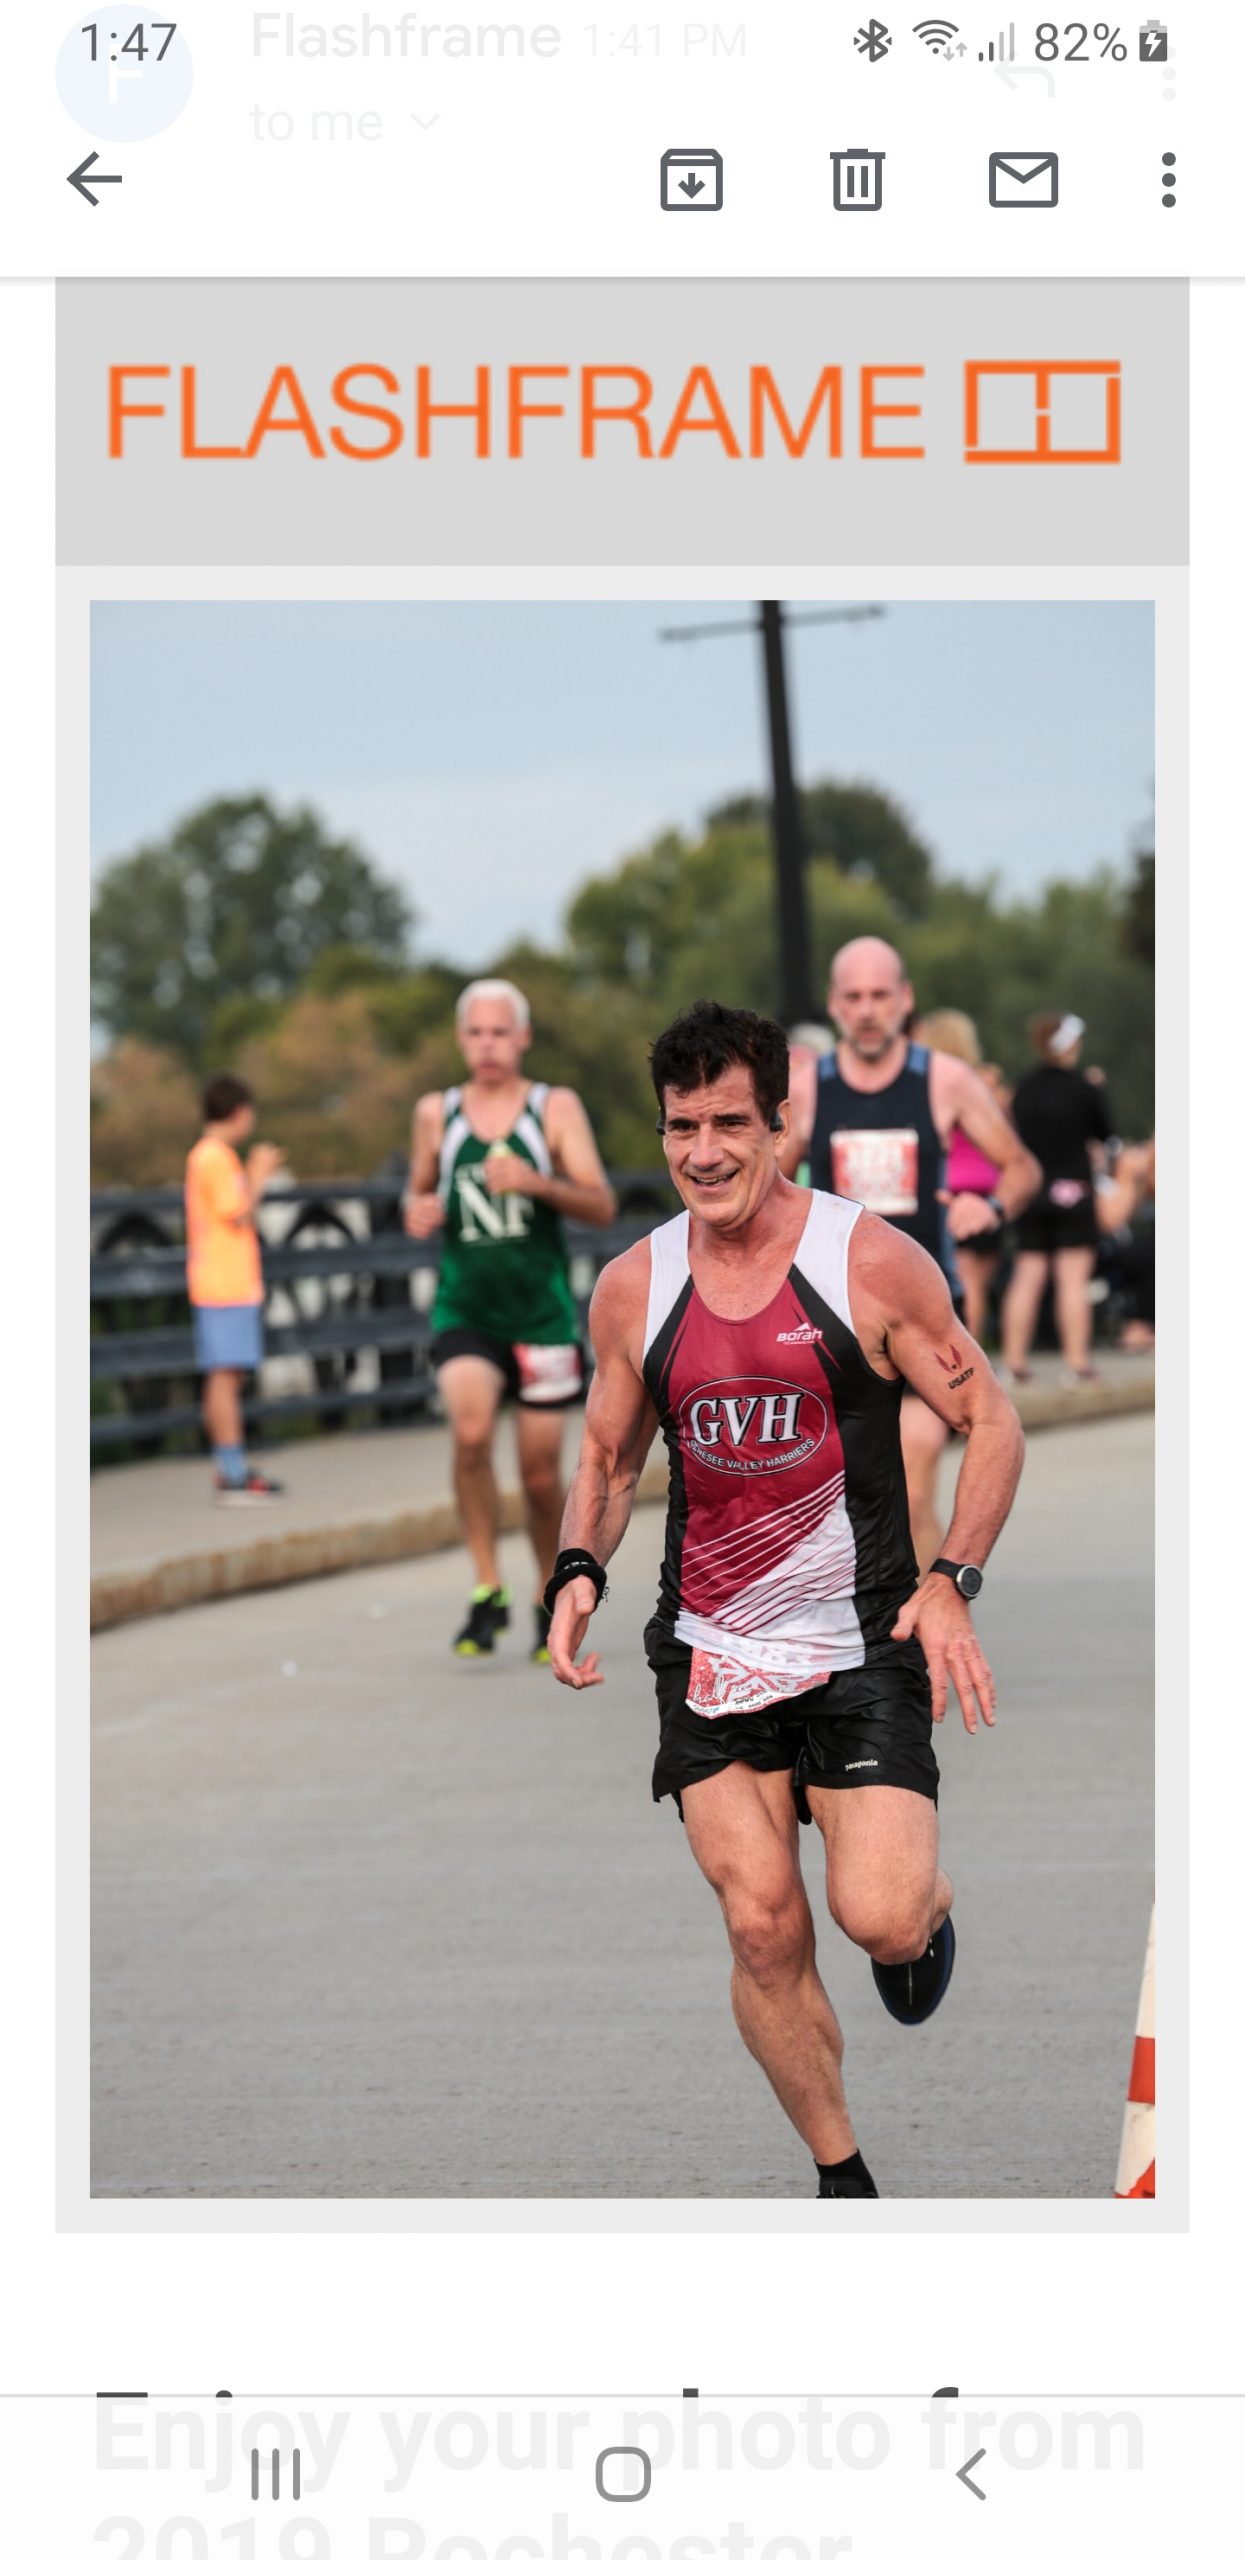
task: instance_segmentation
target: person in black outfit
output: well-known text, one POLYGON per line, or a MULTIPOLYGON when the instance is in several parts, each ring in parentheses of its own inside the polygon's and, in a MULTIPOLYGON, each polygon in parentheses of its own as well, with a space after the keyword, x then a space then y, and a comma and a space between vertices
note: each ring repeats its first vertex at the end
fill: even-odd
POLYGON ((1015 1268, 1002 1305, 1002 1355, 1014 1379, 1027 1378, 1029 1353, 1048 1280, 1053 1275, 1056 1325, 1065 1362, 1073 1378, 1085 1382, 1097 1376, 1090 1357, 1092 1314, 1089 1289, 1097 1254, 1098 1232, 1091 1146, 1105 1142, 1112 1130, 1105 1089, 1078 1069, 1085 1026, 1079 1016, 1044 1013, 1030 1024, 1030 1037, 1041 1063, 1018 1082, 1012 1104, 1016 1130, 1042 1167, 1042 1190, 1015 1223, 1015 1268))

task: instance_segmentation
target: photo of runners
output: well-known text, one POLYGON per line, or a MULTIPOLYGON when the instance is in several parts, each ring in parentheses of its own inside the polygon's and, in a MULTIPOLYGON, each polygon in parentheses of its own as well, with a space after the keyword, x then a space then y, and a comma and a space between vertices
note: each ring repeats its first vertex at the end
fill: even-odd
POLYGON ((1154 2194, 1153 2087, 1136 2080, 1138 2002, 1154 1966, 1154 610, 1141 602, 742 600, 716 602, 97 602, 92 611, 92 2194, 111 2199, 1056 2203, 1154 2194))

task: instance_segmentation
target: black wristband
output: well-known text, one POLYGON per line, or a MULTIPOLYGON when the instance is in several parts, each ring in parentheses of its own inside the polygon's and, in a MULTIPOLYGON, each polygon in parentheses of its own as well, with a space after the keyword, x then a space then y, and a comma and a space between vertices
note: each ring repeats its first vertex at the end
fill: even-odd
POLYGON ((1007 1213, 1001 1201, 997 1195, 987 1195, 986 1203, 996 1214, 999 1232, 1007 1223, 1007 1213))
POLYGON ((606 1568, 586 1550, 560 1550, 553 1571, 545 1587, 543 1601, 544 1608, 552 1614, 558 1593, 571 1580, 584 1575, 593 1582, 596 1592, 595 1608, 607 1596, 606 1568))

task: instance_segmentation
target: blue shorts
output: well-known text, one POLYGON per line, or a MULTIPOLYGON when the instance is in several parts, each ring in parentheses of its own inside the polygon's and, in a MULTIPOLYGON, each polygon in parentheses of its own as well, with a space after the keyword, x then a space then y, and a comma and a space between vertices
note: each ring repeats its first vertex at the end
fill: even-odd
POLYGON ((254 1304, 193 1306, 196 1369, 201 1373, 222 1369, 252 1371, 259 1367, 262 1357, 262 1305, 254 1304))

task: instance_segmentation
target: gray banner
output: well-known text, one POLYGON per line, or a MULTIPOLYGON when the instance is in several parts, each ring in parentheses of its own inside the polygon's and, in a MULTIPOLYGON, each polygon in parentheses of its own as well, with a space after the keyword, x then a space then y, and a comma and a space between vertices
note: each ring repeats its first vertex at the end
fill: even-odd
POLYGON ((734 564, 941 563, 1184 564, 1188 555, 1188 291, 1163 282, 419 282, 63 282, 58 291, 58 557, 63 564, 734 564))

